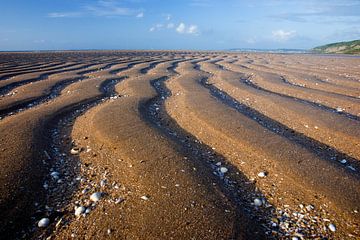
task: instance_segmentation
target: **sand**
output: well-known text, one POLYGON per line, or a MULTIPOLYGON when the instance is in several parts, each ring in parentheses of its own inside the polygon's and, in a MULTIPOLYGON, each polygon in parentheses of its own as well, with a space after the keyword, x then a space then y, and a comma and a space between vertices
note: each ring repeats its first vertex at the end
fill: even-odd
POLYGON ((333 55, 237 53, 218 52, 144 51, 74 51, 51 53, 1 53, 0 68, 0 209, 2 213, 0 235, 2 239, 104 239, 287 239, 294 237, 301 239, 360 239, 360 233, 360 145, 360 59, 333 55), (51 224, 41 228, 36 224, 43 218, 49 218, 51 224), (101 199, 94 203, 89 197, 97 191, 101 199))

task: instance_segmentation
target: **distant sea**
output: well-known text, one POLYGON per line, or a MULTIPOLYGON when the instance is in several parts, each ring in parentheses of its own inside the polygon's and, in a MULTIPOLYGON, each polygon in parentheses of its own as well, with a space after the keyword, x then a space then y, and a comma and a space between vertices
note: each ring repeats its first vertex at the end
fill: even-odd
POLYGON ((260 49, 242 48, 236 48, 232 49, 228 49, 227 51, 236 52, 250 52, 275 53, 310 53, 310 51, 309 50, 301 49, 260 49))

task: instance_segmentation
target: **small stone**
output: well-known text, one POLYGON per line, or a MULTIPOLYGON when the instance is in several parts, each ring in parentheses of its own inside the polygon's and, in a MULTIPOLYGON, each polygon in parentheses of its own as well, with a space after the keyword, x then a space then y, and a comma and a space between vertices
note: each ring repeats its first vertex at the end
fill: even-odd
POLYGON ((105 180, 101 180, 100 182, 100 186, 103 187, 105 187, 107 181, 105 180))
POLYGON ((257 198, 255 198, 254 201, 254 205, 258 207, 260 207, 262 204, 262 200, 257 198))
POLYGON ((336 226, 333 224, 329 224, 328 227, 330 231, 335 232, 336 230, 336 226))
POLYGON ((220 167, 220 172, 223 173, 223 174, 228 172, 228 169, 225 167, 220 167))
POLYGON ((345 164, 347 163, 347 160, 346 159, 342 159, 340 162, 340 163, 345 164))
POLYGON ((109 234, 111 234, 111 229, 107 229, 107 234, 111 235, 109 234))
POLYGON ((263 171, 258 173, 258 177, 259 177, 263 178, 267 176, 267 172, 263 171))
POLYGON ((305 207, 307 211, 311 211, 314 210, 314 206, 312 205, 308 205, 305 207))
POLYGON ((339 107, 337 107, 336 110, 336 112, 343 112, 345 110, 343 108, 339 107))
POLYGON ((117 204, 118 204, 124 201, 124 199, 122 198, 119 198, 115 199, 114 203, 117 204))
POLYGON ((96 202, 100 200, 102 196, 102 193, 100 192, 96 192, 94 193, 90 196, 90 200, 94 202, 96 202))
POLYGON ((295 236, 290 239, 292 240, 301 240, 297 237, 295 236))
POLYGON ((145 201, 149 200, 149 197, 145 195, 140 198, 145 201))
POLYGON ((83 214, 86 210, 86 208, 82 206, 78 207, 75 209, 75 216, 79 216, 83 214))
POLYGON ((50 223, 50 222, 49 218, 42 218, 38 223, 38 227, 43 228, 47 227, 50 223))
POLYGON ((60 175, 58 172, 54 171, 55 172, 51 172, 51 174, 50 174, 52 178, 57 179, 59 179, 59 175, 60 175))

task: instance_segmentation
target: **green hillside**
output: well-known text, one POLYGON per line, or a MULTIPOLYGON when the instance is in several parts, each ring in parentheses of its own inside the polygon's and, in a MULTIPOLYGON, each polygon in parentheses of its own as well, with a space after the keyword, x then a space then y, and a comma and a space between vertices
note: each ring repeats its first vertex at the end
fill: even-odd
POLYGON ((333 43, 321 46, 316 47, 312 49, 313 52, 322 53, 333 53, 352 54, 360 54, 360 40, 353 40, 355 41, 343 42, 333 43))

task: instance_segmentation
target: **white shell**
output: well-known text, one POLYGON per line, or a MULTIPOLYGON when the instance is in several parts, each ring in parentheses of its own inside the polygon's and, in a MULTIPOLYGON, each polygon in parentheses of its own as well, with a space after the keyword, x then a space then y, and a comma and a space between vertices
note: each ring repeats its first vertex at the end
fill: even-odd
POLYGON ((79 216, 85 212, 86 210, 86 208, 82 206, 78 207, 75 209, 75 216, 79 216))
POLYGON ((80 149, 78 148, 72 148, 70 152, 71 154, 75 155, 80 153, 80 149))
POLYGON ((50 222, 49 218, 42 218, 38 223, 38 227, 44 228, 48 226, 50 223, 50 222))
POLYGON ((96 202, 100 200, 102 196, 102 193, 100 192, 96 192, 94 193, 90 196, 90 200, 94 202, 96 202))
POLYGON ((330 231, 335 232, 336 230, 336 226, 333 224, 329 224, 328 227, 330 231))

